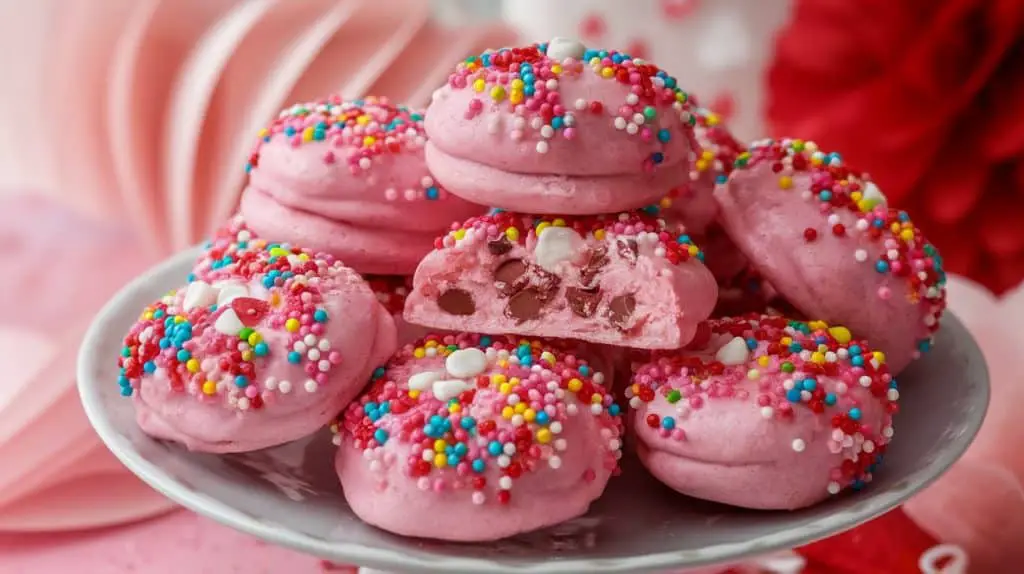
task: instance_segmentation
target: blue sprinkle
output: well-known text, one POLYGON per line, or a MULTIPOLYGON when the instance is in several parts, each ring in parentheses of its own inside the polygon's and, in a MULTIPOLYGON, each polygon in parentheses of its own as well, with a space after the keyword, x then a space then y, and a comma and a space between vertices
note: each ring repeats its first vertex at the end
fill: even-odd
POLYGON ((676 243, 683 244, 691 243, 691 238, 688 234, 682 234, 684 235, 680 235, 676 243))
POLYGON ((832 199, 832 195, 831 191, 826 190, 819 192, 819 199, 822 201, 829 201, 832 199))
POLYGON ((480 347, 483 348, 487 348, 491 346, 492 342, 492 340, 490 336, 481 336, 480 339, 480 347))
POLYGON ((800 343, 794 341, 794 342, 790 344, 789 349, 791 352, 796 353, 801 352, 802 348, 800 343))
POLYGON ((802 380, 802 386, 804 390, 810 391, 814 391, 817 387, 817 383, 814 379, 809 378, 802 380))
POLYGON ((723 184, 727 183, 728 179, 727 175, 722 174, 720 174, 716 176, 715 183, 720 185, 723 184))
POLYGON ((386 372, 386 368, 382 366, 378 366, 374 371, 372 375, 372 380, 376 380, 384 376, 386 372))
POLYGON ((178 351, 176 356, 178 361, 183 362, 187 362, 191 357, 191 353, 188 351, 183 349, 178 351))
POLYGON ((650 158, 655 164, 659 164, 663 162, 664 160, 664 154, 660 152, 656 152, 652 154, 651 154, 650 158))
POLYGON ((454 450, 455 454, 461 458, 465 456, 468 452, 468 448, 465 443, 459 442, 461 443, 456 444, 453 450, 454 450))
POLYGON ((855 408, 850 409, 849 413, 848 413, 850 418, 854 420, 860 420, 861 416, 861 412, 859 408, 853 407, 855 408))
POLYGON ((165 337, 160 339, 159 344, 159 345, 161 349, 165 349, 171 346, 171 341, 167 338, 165 337))
POLYGON ((748 349, 753 350, 757 348, 758 344, 757 340, 753 338, 749 338, 745 341, 748 348, 748 349))
POLYGON ((472 429, 476 426, 476 422, 474 418, 468 416, 460 419, 460 425, 463 429, 468 430, 472 429))
POLYGON ((120 392, 121 396, 128 397, 132 396, 134 390, 130 387, 121 387, 120 392))
POLYGON ((151 361, 147 361, 144 365, 143 367, 145 372, 147 373, 151 373, 155 372, 157 367, 156 367, 155 363, 151 361))
POLYGON ((825 403, 826 405, 831 406, 835 405, 837 401, 837 399, 836 395, 832 393, 828 393, 825 397, 825 403))
POLYGON ((453 467, 457 465, 460 461, 460 457, 453 455, 449 455, 447 458, 447 466, 453 467))
POLYGON ((856 480, 852 483, 851 487, 854 491, 858 491, 862 489, 865 485, 866 484, 862 481, 860 480, 856 480))
POLYGON ((269 348, 267 344, 263 342, 260 342, 255 345, 253 349, 255 355, 260 357, 265 356, 269 353, 269 348))
POLYGON ((296 131, 293 126, 287 126, 284 131, 285 135, 290 137, 295 135, 296 131))
POLYGON ((925 353, 930 351, 931 345, 931 341, 927 339, 923 339, 918 341, 917 345, 920 352, 925 353))
POLYGON ((667 143, 671 138, 671 132, 667 129, 660 129, 657 134, 658 140, 663 143, 667 143))
POLYGON ((314 313, 313 317, 316 322, 322 323, 327 321, 328 315, 326 311, 322 309, 317 309, 314 313))
POLYGON ((587 365, 581 365, 578 370, 582 376, 586 377, 590 376, 591 372, 591 368, 587 365))
POLYGON ((291 351, 288 355, 288 361, 293 364, 299 364, 302 359, 302 354, 296 351, 291 351))
POLYGON ((479 458, 474 460, 471 464, 473 471, 477 473, 483 473, 486 467, 486 464, 484 460, 479 458))
POLYGON ((796 403, 801 401, 801 390, 798 388, 794 388, 787 391, 786 397, 788 401, 796 403))
POLYGON ((535 422, 540 425, 546 425, 549 421, 549 417, 547 413, 543 411, 536 413, 535 422))
POLYGON ((880 273, 885 273, 889 271, 889 264, 885 261, 880 260, 876 262, 875 267, 876 271, 880 273))
POLYGON ((488 452, 493 456, 499 456, 503 452, 501 443, 496 441, 491 441, 488 446, 488 452))
POLYGON ((378 443, 382 445, 386 443, 389 437, 387 431, 383 429, 377 428, 374 433, 374 438, 378 443))
POLYGON ((862 349, 858 346, 860 345, 851 345, 849 348, 849 354, 853 356, 861 355, 862 353, 862 349))
POLYGON ((612 416, 616 416, 620 414, 621 410, 618 404, 613 404, 609 406, 608 410, 609 412, 612 416))
POLYGON ((551 123, 552 128, 557 129, 555 130, 561 129, 564 125, 564 118, 560 116, 556 116, 552 118, 551 123))
POLYGON ((670 417, 664 417, 661 421, 661 426, 667 430, 671 430, 675 428, 676 424, 674 418, 670 417))
POLYGON ((243 375, 238 375, 235 379, 235 385, 241 388, 248 386, 249 382, 247 377, 243 375))
POLYGON ((671 89, 675 88, 677 84, 677 80, 673 77, 666 77, 664 78, 665 84, 665 86, 671 89))
POLYGON ((861 367, 864 365, 864 361, 863 357, 858 355, 858 356, 851 357, 851 364, 856 367, 861 367))
POLYGON ((425 195, 428 200, 437 200, 439 197, 439 191, 437 187, 431 186, 426 189, 425 195))

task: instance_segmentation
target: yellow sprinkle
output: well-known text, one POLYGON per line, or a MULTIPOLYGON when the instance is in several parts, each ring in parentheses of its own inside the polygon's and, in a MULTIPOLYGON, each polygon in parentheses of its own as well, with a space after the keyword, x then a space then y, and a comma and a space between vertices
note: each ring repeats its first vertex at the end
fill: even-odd
POLYGON ((514 388, 515 386, 519 385, 521 381, 518 377, 511 377, 509 380, 509 385, 514 388))
POLYGON ((601 61, 600 57, 595 56, 588 61, 589 65, 596 68, 596 67, 600 65, 601 61))
POLYGON ((792 341, 791 337, 785 337, 781 338, 780 343, 787 346, 791 344, 793 342, 792 341))
POLYGON ((614 77, 615 73, 613 69, 609 67, 605 67, 601 69, 601 74, 603 78, 609 79, 613 77, 614 77))
POLYGON ((302 137, 303 142, 309 142, 313 140, 314 134, 314 127, 308 127, 303 130, 302 137))
POLYGON ((545 229, 551 226, 550 222, 543 221, 536 226, 535 231, 538 238, 542 234, 545 229))
POLYGON ((564 227, 567 225, 565 220, 561 218, 557 218, 552 221, 552 225, 556 227, 564 227))
POLYGON ((447 444, 443 439, 438 439, 434 441, 433 448, 435 452, 441 453, 445 452, 447 444))
POLYGON ((454 232, 454 236, 456 240, 461 240, 465 237, 466 231, 465 229, 459 229, 454 232))
POLYGON ((706 122, 709 127, 713 127, 717 125, 720 121, 719 115, 712 113, 708 113, 706 116, 706 122))
POLYGON ((269 254, 274 257, 283 257, 288 255, 289 253, 288 251, 279 247, 275 247, 269 250, 269 254))
POLYGON ((708 161, 712 161, 714 160, 714 156, 713 152, 709 150, 704 150, 701 155, 701 158, 708 161))
POLYGON ((767 367, 769 364, 770 360, 768 356, 760 356, 762 357, 758 357, 757 362, 759 366, 763 367, 767 367))
POLYGON ((519 237, 519 232, 517 228, 513 227, 510 227, 505 230, 505 234, 508 239, 513 242, 518 241, 519 237))
POLYGON ((603 229, 598 229, 593 232, 594 236, 595 239, 599 241, 603 241, 605 237, 605 230, 603 229))
POLYGON ((520 402, 515 405, 514 410, 515 414, 522 414, 526 411, 527 407, 526 403, 520 402))
POLYGON ((505 375, 496 373, 491 375, 490 380, 492 385, 500 385, 508 381, 505 375))
POLYGON ((408 392, 408 396, 413 399, 418 399, 419 395, 420 395, 421 391, 417 390, 411 390, 408 392))
POLYGON ((522 90, 524 86, 524 83, 522 79, 516 78, 511 81, 510 86, 513 90, 522 90))
POLYGON ((254 346, 260 343, 263 339, 261 334, 257 332, 253 332, 247 339, 248 345, 254 346))
POLYGON ((792 186, 792 179, 788 176, 781 176, 778 182, 780 189, 790 189, 792 186))
POLYGON ((522 413, 523 417, 526 422, 531 422, 535 420, 536 415, 536 411, 528 408, 522 413))
POLYGON ((694 165, 697 170, 701 172, 706 171, 708 168, 709 163, 702 158, 694 162, 694 165))
POLYGON ((498 367, 504 369, 508 367, 508 361, 503 359, 497 362, 498 367))
POLYGON ((577 392, 581 389, 583 384, 581 380, 577 378, 572 378, 568 383, 568 389, 572 392, 577 392))
POLYGON ((754 369, 750 369, 747 374, 747 378, 751 380, 756 380, 760 378, 761 374, 760 370, 754 369))
POLYGON ((824 354, 819 351, 814 351, 811 356, 811 362, 821 364, 825 362, 825 358, 824 354))
POLYGON ((434 460, 434 465, 439 468, 447 466, 447 455, 439 453, 435 455, 434 460))
POLYGON ((840 326, 828 328, 829 333, 839 344, 847 344, 853 338, 850 332, 847 328, 840 326))
POLYGON ((511 393, 512 387, 507 383, 502 383, 498 385, 498 389, 501 394, 507 395, 511 393))
POLYGON ((688 248, 688 252, 690 255, 695 257, 699 254, 700 250, 696 245, 690 245, 688 248))
POLYGON ((562 73, 563 69, 561 65, 560 64, 556 64, 551 66, 551 71, 553 74, 558 75, 562 73))
POLYGON ((207 395, 212 395, 216 393, 217 389, 217 384, 212 381, 205 381, 202 387, 202 391, 207 395))
POLYGON ((495 86, 490 90, 490 95, 493 100, 497 102, 504 100, 506 93, 505 89, 501 86, 495 86))
POLYGON ((510 95, 509 99, 512 104, 518 104, 522 102, 524 98, 523 92, 518 90, 513 90, 510 95))
POLYGON ((269 135, 270 133, 269 129, 264 128, 260 130, 259 129, 258 136, 259 138, 263 138, 269 135))
POLYGON ((414 357, 418 359, 423 358, 424 358, 426 353, 425 351, 426 350, 421 347, 419 347, 414 350, 414 357))
POLYGON ((744 152, 740 153, 737 157, 737 161, 744 160, 749 160, 751 156, 750 152, 744 152))
POLYGON ((502 409, 502 414, 503 418, 507 419, 511 419, 514 414, 514 411, 512 407, 508 406, 507 406, 502 409))
POLYGON ((280 306, 281 300, 280 294, 276 291, 271 291, 269 302, 271 307, 276 308, 280 306))
POLYGON ((252 361, 252 360, 254 356, 253 352, 250 350, 246 350, 241 353, 242 360, 245 361, 252 361))
POLYGON ((427 348, 431 348, 436 347, 438 343, 434 340, 430 340, 425 343, 425 347, 427 348))
POLYGON ((296 332, 300 329, 300 324, 298 320, 294 318, 289 318, 285 323, 285 327, 287 331, 292 332, 296 332))
POLYGON ((483 92, 486 86, 486 82, 483 78, 479 78, 474 81, 473 85, 473 89, 477 92, 483 92))
POLYGON ((804 141, 802 140, 797 139, 792 141, 792 148, 796 151, 801 151, 804 149, 805 145, 804 141))
POLYGON ((687 96, 685 93, 681 92, 677 92, 676 95, 676 101, 683 103, 687 102, 687 96))
POLYGON ((850 197, 852 201, 858 202, 862 199, 862 195, 860 191, 855 191, 850 193, 850 197))
POLYGON ((552 439, 552 435, 551 431, 546 428, 542 428, 537 431, 536 436, 537 441, 542 444, 548 444, 552 439))
POLYGON ((310 259, 310 255, 306 253, 301 253, 298 255, 298 259, 303 262, 305 262, 309 260, 310 259))
POLYGON ((910 229, 905 229, 900 232, 900 238, 905 241, 910 241, 914 239, 914 232, 910 229))
POLYGON ((461 405, 457 403, 453 403, 449 405, 448 409, 450 413, 457 413, 461 411, 461 405))
POLYGON ((900 227, 899 223, 895 222, 890 226, 892 233, 899 233, 900 229, 900 227))
POLYGON ((371 119, 369 115, 363 114, 365 115, 358 116, 356 120, 359 125, 365 125, 369 123, 371 119))
POLYGON ((152 311, 147 311, 142 314, 142 319, 145 321, 152 320, 154 316, 152 311))
POLYGON ((199 371, 200 365, 197 359, 192 358, 187 361, 186 366, 187 370, 192 373, 195 373, 199 371))
POLYGON ((548 351, 544 351, 541 355, 540 360, 548 363, 552 365, 555 363, 556 359, 554 355, 548 351))
POLYGON ((873 207, 872 202, 868 200, 861 200, 857 202, 857 206, 860 212, 865 213, 871 211, 873 207))
POLYGON ((659 205, 662 209, 666 209, 672 206, 672 199, 668 197, 664 197, 666 198, 661 199, 659 203, 659 205))
POLYGON ((884 353, 880 351, 876 351, 874 352, 873 353, 873 358, 880 364, 884 364, 886 360, 886 357, 884 353))
POLYGON ((186 321, 186 317, 182 316, 183 315, 179 315, 175 317, 174 321, 177 325, 186 321))
POLYGON ((591 402, 595 404, 601 403, 603 401, 603 397, 598 393, 593 393, 591 397, 591 402))
POLYGON ((370 147, 376 142, 376 138, 373 136, 365 136, 363 140, 363 146, 366 147, 370 147))

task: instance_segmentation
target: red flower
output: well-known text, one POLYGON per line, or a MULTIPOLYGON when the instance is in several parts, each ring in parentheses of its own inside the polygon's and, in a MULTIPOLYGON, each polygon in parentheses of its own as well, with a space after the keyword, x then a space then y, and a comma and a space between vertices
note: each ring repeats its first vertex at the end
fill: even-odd
POLYGON ((996 291, 1005 290, 1024 278, 1024 11, 1024 1, 1011 0, 796 0, 792 20, 778 36, 776 59, 769 69, 767 114, 774 133, 813 140, 870 173, 895 205, 907 208, 943 253, 948 270, 974 277, 996 291))

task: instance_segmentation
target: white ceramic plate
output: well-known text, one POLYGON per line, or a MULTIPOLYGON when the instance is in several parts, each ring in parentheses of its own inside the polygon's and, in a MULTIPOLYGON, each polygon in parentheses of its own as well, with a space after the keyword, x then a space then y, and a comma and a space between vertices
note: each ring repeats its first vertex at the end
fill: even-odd
POLYGON ((812 508, 794 512, 753 512, 693 500, 675 494, 653 480, 637 464, 629 464, 585 517, 545 531, 487 544, 458 544, 400 538, 361 523, 347 507, 332 469, 333 448, 324 434, 280 447, 242 455, 219 456, 190 453, 177 445, 149 439, 135 425, 132 404, 118 395, 116 359, 122 337, 143 307, 184 280, 199 250, 191 250, 173 257, 128 285, 102 310, 86 335, 80 352, 78 381, 85 410, 97 432, 121 461, 152 486, 190 509, 254 536, 338 562, 399 571, 442 573, 497 573, 542 574, 651 572, 724 563, 803 544, 855 526, 893 508, 938 477, 963 453, 982 423, 989 396, 988 375, 981 352, 957 318, 947 314, 934 351, 901 377, 901 412, 896 421, 897 434, 882 470, 864 491, 842 495, 812 508))

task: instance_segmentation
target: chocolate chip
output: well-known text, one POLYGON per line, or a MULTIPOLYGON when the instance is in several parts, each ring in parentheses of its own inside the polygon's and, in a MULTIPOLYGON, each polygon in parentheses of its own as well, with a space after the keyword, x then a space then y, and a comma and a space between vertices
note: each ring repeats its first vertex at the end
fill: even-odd
POLYGON ((628 327, 636 305, 635 297, 630 294, 617 296, 610 301, 607 313, 609 322, 618 329, 622 330, 628 327))
POLYGON ((472 296, 468 291, 458 288, 454 288, 446 291, 438 297, 437 303, 440 308, 450 314, 455 315, 472 315, 475 311, 475 304, 472 296))
POLYGON ((495 286, 502 296, 510 296, 525 286, 524 282, 520 280, 525 275, 528 270, 527 264, 518 259, 510 259, 500 264, 495 270, 493 275, 495 286))
POLYGON ((555 295, 558 290, 561 283, 560 277, 539 267, 534 265, 530 265, 523 277, 530 288, 536 291, 537 295, 542 302, 547 302, 555 295))
POLYGON ((600 246, 591 250, 587 264, 580 270, 580 282, 583 287, 588 288, 593 287, 596 279, 603 267, 608 264, 607 247, 600 246))
POLYGON ((632 239, 618 239, 616 242, 616 247, 618 255, 630 265, 635 265, 638 255, 638 244, 636 240, 632 239))
POLYGON ((520 322, 536 318, 540 316, 540 311, 544 303, 538 290, 531 287, 519 291, 510 298, 505 310, 505 315, 520 322))
POLYGON ((575 315, 585 318, 589 318, 593 316, 600 302, 601 297, 598 289, 585 289, 571 286, 566 289, 565 296, 571 310, 575 315))
POLYGON ((488 249, 491 254, 497 256, 503 255, 511 251, 513 246, 506 236, 501 238, 488 241, 487 246, 488 249))

